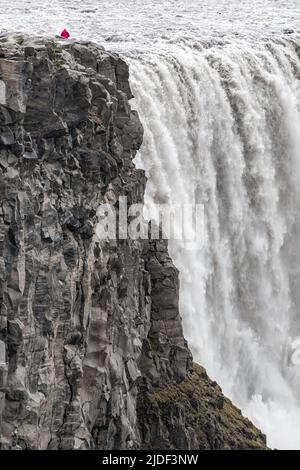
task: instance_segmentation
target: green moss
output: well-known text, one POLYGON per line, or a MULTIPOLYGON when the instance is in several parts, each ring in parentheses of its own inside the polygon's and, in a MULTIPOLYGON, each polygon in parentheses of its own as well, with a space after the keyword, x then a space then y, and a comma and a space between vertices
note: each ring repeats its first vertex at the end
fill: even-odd
POLYGON ((61 69, 65 64, 65 63, 62 59, 58 58, 55 58, 53 61, 54 66, 58 69, 61 69))
POLYGON ((20 35, 16 35, 18 36, 15 36, 15 42, 19 45, 23 45, 24 43, 24 37, 20 35))
POLYGON ((143 421, 148 418, 149 424, 154 421, 161 420, 167 428, 170 424, 170 416, 184 416, 185 429, 192 429, 196 436, 199 444, 199 448, 208 449, 266 449, 265 437, 248 419, 243 417, 240 410, 233 405, 231 401, 223 396, 221 388, 207 376, 205 369, 195 363, 193 369, 182 383, 168 383, 163 387, 155 387, 148 393, 141 394, 138 401, 139 413, 143 421))

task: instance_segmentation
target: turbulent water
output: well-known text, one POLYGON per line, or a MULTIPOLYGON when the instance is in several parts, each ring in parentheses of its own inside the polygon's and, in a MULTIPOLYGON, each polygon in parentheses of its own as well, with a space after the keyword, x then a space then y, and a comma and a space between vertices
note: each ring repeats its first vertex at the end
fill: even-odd
POLYGON ((300 448, 300 366, 292 362, 293 344, 300 336, 300 117, 300 10, 297 0, 214 1, 138 1, 50 1, 40 2, 15 0, 13 8, 8 0, 2 0, 0 8, 1 28, 52 34, 67 26, 76 37, 107 43, 106 48, 121 51, 130 63, 135 102, 145 128, 144 144, 136 163, 146 168, 149 179, 145 203, 150 206, 155 202, 167 202, 172 205, 189 202, 203 204, 205 209, 205 243, 203 249, 188 252, 180 241, 171 242, 171 253, 181 273, 181 307, 186 335, 193 350, 195 359, 207 367, 209 374, 221 384, 224 390, 267 435, 269 446, 281 448, 300 448))
POLYGON ((300 64, 295 50, 297 45, 291 40, 277 40, 246 48, 243 43, 201 50, 180 47, 166 57, 148 56, 132 62, 135 91, 143 82, 143 87, 137 94, 137 108, 142 111, 146 126, 145 145, 142 158, 150 176, 147 201, 171 201, 173 205, 188 201, 205 204, 205 250, 188 252, 180 242, 171 243, 171 252, 181 272, 181 307, 185 328, 196 358, 205 364, 210 374, 220 382, 225 390, 267 433, 270 444, 279 447, 299 447, 300 415, 300 371, 290 360, 292 340, 299 336, 300 286, 300 193, 300 158, 299 83, 296 78, 300 64))

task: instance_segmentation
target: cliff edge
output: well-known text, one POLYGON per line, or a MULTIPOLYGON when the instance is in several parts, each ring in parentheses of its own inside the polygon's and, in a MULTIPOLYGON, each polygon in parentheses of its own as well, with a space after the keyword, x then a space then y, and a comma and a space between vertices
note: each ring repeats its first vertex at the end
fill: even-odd
POLYGON ((0 446, 4 449, 199 449, 266 449, 265 437, 223 395, 216 383, 211 381, 201 367, 193 364, 191 354, 183 336, 178 304, 179 286, 177 270, 170 259, 166 241, 101 240, 96 236, 100 203, 112 203, 118 212, 118 196, 127 196, 129 204, 143 202, 146 180, 144 172, 135 168, 133 159, 142 142, 143 130, 136 111, 131 110, 128 66, 122 59, 90 43, 28 38, 14 35, 0 38, 0 446))

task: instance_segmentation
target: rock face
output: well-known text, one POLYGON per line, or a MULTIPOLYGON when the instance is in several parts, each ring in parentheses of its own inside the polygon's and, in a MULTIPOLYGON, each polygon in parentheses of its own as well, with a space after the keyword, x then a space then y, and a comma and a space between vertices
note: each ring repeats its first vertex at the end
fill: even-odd
POLYGON ((225 399, 217 385, 210 381, 203 370, 192 364, 191 354, 183 336, 178 304, 178 273, 170 258, 165 241, 99 240, 95 230, 99 221, 98 208, 101 203, 113 203, 118 210, 118 196, 128 196, 128 204, 143 202, 146 180, 144 172, 135 168, 133 159, 142 142, 143 131, 137 113, 131 110, 128 101, 132 96, 128 80, 128 68, 123 60, 92 44, 65 42, 58 40, 32 40, 20 36, 0 38, 0 49, 0 441, 1 449, 102 449, 161 448, 265 448, 265 437, 225 399))
POLYGON ((224 397, 220 388, 217 383, 210 380, 205 371, 201 366, 194 364, 192 369, 188 373, 185 380, 178 382, 167 382, 155 387, 147 387, 139 396, 137 408, 138 417, 141 424, 142 444, 145 449, 196 449, 219 450, 262 450, 266 449, 265 439, 261 432, 248 420, 243 417, 240 410, 233 405, 230 400, 224 397))

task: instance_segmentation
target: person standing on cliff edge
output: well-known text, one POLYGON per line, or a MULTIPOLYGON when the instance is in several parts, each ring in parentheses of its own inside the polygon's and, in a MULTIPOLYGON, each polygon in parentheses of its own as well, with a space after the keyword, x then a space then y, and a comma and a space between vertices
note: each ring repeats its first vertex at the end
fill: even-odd
POLYGON ((70 35, 70 34, 67 29, 65 29, 61 32, 60 36, 65 39, 69 39, 70 35))

